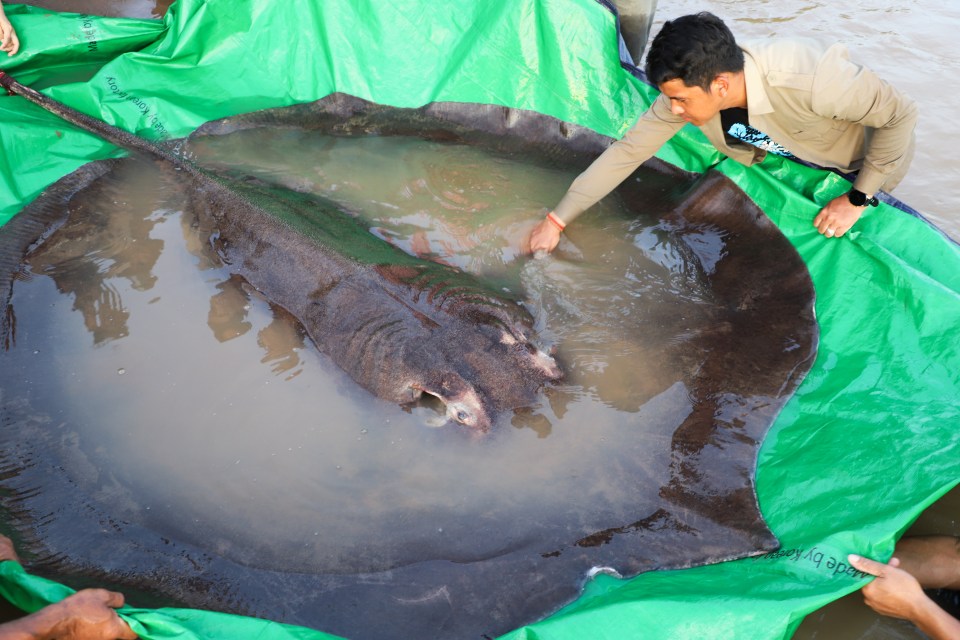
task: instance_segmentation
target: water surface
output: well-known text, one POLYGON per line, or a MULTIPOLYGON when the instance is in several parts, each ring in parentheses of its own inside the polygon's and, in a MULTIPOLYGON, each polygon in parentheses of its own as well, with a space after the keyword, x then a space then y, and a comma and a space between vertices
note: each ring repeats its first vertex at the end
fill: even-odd
MULTIPOLYGON (((481 444, 426 403, 404 411, 361 390, 307 342, 295 321, 242 282, 206 260, 195 243, 182 194, 149 163, 130 163, 100 182, 81 201, 82 212, 29 259, 30 279, 15 284, 16 344, 5 356, 6 375, 20 371, 7 390, 13 398, 22 393, 64 420, 65 469, 79 486, 98 496, 112 514, 252 566, 329 572, 384 570, 409 561, 403 546, 428 541, 437 556, 476 560, 554 526, 566 531, 570 514, 593 511, 601 528, 656 510, 633 500, 622 474, 658 487, 667 481, 669 460, 643 453, 663 449, 650 441, 666 439, 690 410, 682 373, 670 368, 669 340, 710 321, 712 294, 683 276, 684 262, 654 225, 632 235, 662 255, 658 263, 639 248, 597 267, 551 260, 508 271, 517 254, 511 246, 530 226, 515 214, 563 187, 572 176, 511 163, 495 165, 475 149, 400 138, 305 138, 292 150, 289 131, 234 135, 213 152, 224 158, 253 158, 247 168, 276 169, 276 176, 336 196, 349 208, 366 210, 382 235, 406 249, 501 279, 502 284, 520 291, 523 277, 556 283, 532 307, 543 326, 548 316, 564 316, 548 340, 564 354, 567 380, 537 405, 499 425, 481 444), (476 514, 496 514, 487 531, 476 514), (576 295, 563 290, 577 281, 576 295)), ((627 232, 626 217, 609 222, 627 232)), ((610 235, 598 227, 596 244, 610 235)), ((594 531, 584 522, 578 535, 594 531)))
MULTIPOLYGON (((185 150, 195 161, 239 177, 328 198, 364 221, 376 235, 421 258, 453 264, 520 298, 532 314, 543 346, 555 350, 566 376, 544 390, 539 401, 501 419, 482 438, 446 421, 429 401, 405 407, 371 397, 314 348, 292 317, 234 275, 202 246, 188 190, 178 189, 178 174, 129 158, 71 199, 68 221, 31 251, 11 295, 12 341, 4 356, 4 417, 12 460, 36 460, 56 478, 37 495, 34 465, 16 468, 21 510, 32 512, 46 570, 84 574, 88 563, 126 585, 144 585, 144 572, 168 572, 181 585, 195 573, 222 577, 239 606, 209 587, 193 600, 187 586, 172 590, 190 604, 267 615, 352 636, 358 620, 335 621, 338 597, 355 604, 368 596, 365 575, 408 592, 440 566, 452 567, 457 582, 469 573, 477 602, 507 602, 521 611, 494 623, 501 632, 550 612, 573 597, 591 564, 602 563, 626 574, 759 554, 776 544, 758 514, 752 483, 756 446, 813 349, 810 284, 804 266, 775 229, 740 196, 703 190, 726 184, 649 171, 637 180, 635 201, 612 196, 548 259, 524 257, 518 246, 543 212, 537 203, 560 196, 576 172, 461 145, 403 137, 344 137, 294 129, 266 128, 195 140, 185 150), (104 554, 104 543, 76 533, 90 530, 63 505, 74 494, 90 518, 112 521, 117 543, 158 555, 158 567, 143 565, 143 555, 104 554), (335 595, 321 609, 301 603, 278 613, 277 592, 321 599, 314 575, 346 585, 361 596, 335 595), (781 257, 776 268, 799 272, 764 304, 769 261, 765 250, 781 257), (528 606, 501 583, 544 580, 553 590, 528 606), (284 583, 283 591, 271 590, 254 575, 284 583), (275 595, 256 609, 261 588, 275 595), (195 558, 193 569, 178 566, 183 556, 195 558), (755 352, 745 353, 739 341, 750 340, 755 352)), ((404 603, 433 602, 420 589, 370 625, 410 624, 425 617, 404 603)), ((383 637, 384 629, 363 628, 362 637, 383 637)))

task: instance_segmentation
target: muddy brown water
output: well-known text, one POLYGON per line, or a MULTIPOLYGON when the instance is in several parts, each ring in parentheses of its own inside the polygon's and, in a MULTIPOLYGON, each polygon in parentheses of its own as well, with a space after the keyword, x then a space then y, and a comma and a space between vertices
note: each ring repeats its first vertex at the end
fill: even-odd
MULTIPOLYGON (((953 4, 923 0, 894 6, 879 0, 863 0, 845 5, 841 13, 830 3, 793 0, 701 0, 679 0, 672 3, 660 3, 652 33, 656 33, 663 20, 706 8, 726 18, 739 37, 762 37, 793 34, 816 35, 849 42, 855 59, 868 60, 876 70, 912 95, 921 104, 921 120, 918 131, 920 146, 910 174, 895 194, 924 213, 954 238, 960 237, 960 199, 944 185, 956 184, 960 173, 960 164, 955 159, 955 123, 960 121, 960 106, 954 102, 945 102, 929 92, 929 86, 952 73, 960 63, 949 39, 960 29, 960 12, 953 4)), ((288 329, 269 328, 276 324, 269 310, 248 302, 249 293, 227 286, 222 290, 223 312, 204 307, 192 310, 199 316, 206 316, 210 333, 236 349, 253 334, 263 334, 266 346, 246 344, 242 347, 264 360, 264 388, 281 380, 299 377, 305 367, 322 368, 302 351, 300 339, 288 329)), ((794 637, 857 640, 872 638, 923 638, 908 624, 877 616, 862 604, 856 592, 808 616, 794 637)), ((955 489, 931 507, 907 533, 960 533, 956 515, 960 509, 960 490, 955 489)), ((84 12, 135 17, 158 17, 167 9, 168 2, 90 1, 82 3, 84 12)), ((289 438, 285 449, 279 446, 263 450, 262 458, 302 451, 303 443, 289 438)), ((66 11, 77 11, 80 3, 49 0, 29 0, 25 3, 66 11)), ((113 385, 126 374, 123 363, 103 374, 102 381, 113 385)), ((160 451, 179 457, 183 453, 157 436, 160 451)), ((93 337, 87 329, 74 329, 87 342, 93 337)), ((241 461, 224 459, 221 464, 240 467, 241 461)), ((283 431, 275 441, 283 444, 283 431)), ((104 296, 107 309, 111 295, 104 296)), ((552 202, 549 197, 536 206, 552 202)), ((105 318, 108 324, 117 318, 105 318)))
MULTIPOLYGON (((370 211, 380 233, 403 248, 477 272, 517 290, 526 277, 576 286, 582 295, 557 295, 549 315, 565 314, 567 329, 543 339, 563 342, 570 392, 548 397, 477 446, 427 401, 404 412, 362 390, 311 346, 293 320, 239 280, 203 258, 175 187, 149 163, 126 164, 85 196, 73 222, 29 258, 30 279, 15 284, 16 346, 5 355, 6 370, 22 372, 22 392, 59 407, 51 413, 69 416, 68 472, 120 518, 143 523, 161 534, 209 548, 246 565, 325 572, 389 569, 406 557, 393 545, 409 538, 429 539, 437 555, 468 553, 464 561, 491 554, 508 539, 479 536, 474 514, 507 510, 520 538, 553 519, 549 514, 608 505, 612 517, 624 523, 632 489, 620 480, 626 466, 658 486, 666 482, 670 460, 637 453, 662 448, 646 440, 667 437, 683 417, 687 395, 675 372, 658 366, 668 357, 662 346, 675 330, 673 315, 681 303, 692 327, 709 321, 710 294, 671 272, 683 268, 682 255, 669 256, 660 264, 636 254, 619 260, 641 262, 627 272, 642 285, 625 291, 620 269, 585 270, 556 260, 530 264, 522 273, 507 273, 531 218, 516 215, 561 191, 572 176, 509 163, 496 167, 476 149, 398 138, 334 138, 282 132, 235 136, 203 145, 216 157, 253 159, 230 164, 291 183, 341 198, 346 207, 370 211), (636 420, 642 410, 646 427, 625 441, 621 429, 636 420), (641 314, 654 329, 637 339, 631 328, 641 314), (617 290, 634 299, 618 301, 617 290)), ((637 236, 670 255, 671 248, 653 229, 637 236)), ((591 243, 610 241, 600 229, 591 243)))
MULTIPOLYGON (((137 544, 140 529, 250 571, 322 576, 430 572, 430 561, 456 562, 478 576, 478 598, 510 598, 510 592, 481 586, 504 577, 499 558, 538 562, 544 547, 555 594, 530 607, 539 616, 573 597, 595 551, 622 572, 694 564, 758 552, 774 543, 762 523, 738 507, 738 522, 725 522, 724 510, 696 511, 694 534, 676 536, 660 487, 677 489, 678 448, 693 447, 719 496, 750 502, 756 441, 767 428, 780 386, 729 372, 766 371, 766 357, 809 360, 810 330, 802 327, 794 344, 778 333, 743 366, 724 358, 729 402, 705 407, 729 415, 731 430, 689 434, 679 428, 701 412, 700 370, 715 371, 714 346, 723 359, 734 343, 721 329, 761 309, 764 328, 784 317, 790 326, 808 327, 812 291, 798 256, 780 263, 794 265, 801 277, 776 289, 793 291, 773 310, 751 302, 767 294, 714 291, 712 277, 741 286, 768 272, 727 256, 760 255, 779 236, 767 221, 759 233, 734 196, 715 220, 738 220, 742 228, 718 227, 707 218, 678 235, 654 213, 637 219, 616 196, 605 202, 553 259, 520 259, 518 245, 541 215, 539 202, 559 197, 575 173, 491 155, 477 148, 399 136, 352 138, 298 130, 265 128, 197 140, 185 149, 200 164, 327 197, 364 218, 376 234, 410 253, 457 266, 511 292, 536 292, 527 302, 545 344, 556 344, 567 374, 563 382, 545 391, 541 402, 505 419, 480 443, 448 424, 429 402, 399 412, 395 404, 372 398, 308 344, 296 323, 202 251, 175 174, 143 161, 124 161, 72 200, 70 220, 30 253, 27 267, 13 286, 14 342, 4 356, 5 413, 17 428, 15 457, 54 465, 56 480, 28 504, 40 526, 42 568, 83 574, 83 568, 64 564, 80 558, 123 579, 122 556, 70 539, 82 527, 64 514, 60 489, 89 496, 88 510, 117 522, 118 544, 137 544), (633 535, 650 536, 628 557, 613 553, 633 535)), ((674 207, 676 201, 653 193, 686 194, 690 181, 650 177, 645 207, 674 207)), ((351 635, 357 620, 332 622, 331 610, 311 614, 302 606, 287 620, 351 635)), ((238 601, 263 603, 255 585, 233 579, 238 601)), ((192 594, 189 604, 229 607, 230 598, 192 594)), ((527 611, 501 622, 500 632, 531 618, 527 611)), ((24 482, 37 475, 25 469, 16 490, 30 493, 24 482)), ((402 603, 396 615, 425 617, 402 603)))

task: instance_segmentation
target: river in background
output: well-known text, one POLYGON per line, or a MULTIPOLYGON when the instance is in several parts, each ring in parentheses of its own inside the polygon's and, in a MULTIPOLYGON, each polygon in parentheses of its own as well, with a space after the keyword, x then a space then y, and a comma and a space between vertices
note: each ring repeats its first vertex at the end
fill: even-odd
MULTIPOLYGON (((660 0, 651 33, 655 33, 665 20, 702 10, 712 11, 726 20, 739 39, 796 36, 812 36, 848 43, 853 60, 863 62, 919 103, 921 114, 917 131, 918 147, 910 172, 894 194, 956 240, 960 237, 960 195, 955 191, 960 179, 960 160, 954 157, 960 113, 960 103, 952 97, 951 80, 956 77, 960 59, 954 40, 960 29, 960 5, 932 0, 917 0, 891 3, 886 0, 857 0, 840 4, 823 0, 660 0)), ((864 640, 877 637, 908 639, 924 637, 909 624, 877 616, 863 605, 859 594, 852 594, 810 615, 801 626, 794 638, 809 639, 864 640)), ((25 3, 68 11, 84 10, 91 13, 137 17, 158 17, 166 10, 169 2, 146 0, 88 0, 81 3, 56 0, 29 0, 25 3)), ((960 490, 955 489, 924 513, 908 533, 951 533, 959 535, 960 490)))

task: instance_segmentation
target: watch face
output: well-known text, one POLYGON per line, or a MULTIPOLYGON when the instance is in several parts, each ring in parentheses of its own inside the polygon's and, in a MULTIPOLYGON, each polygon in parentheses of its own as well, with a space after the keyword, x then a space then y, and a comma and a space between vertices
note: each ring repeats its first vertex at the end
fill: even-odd
POLYGON ((867 198, 866 199, 866 194, 857 190, 853 189, 848 192, 848 196, 849 202, 855 206, 865 206, 867 198))

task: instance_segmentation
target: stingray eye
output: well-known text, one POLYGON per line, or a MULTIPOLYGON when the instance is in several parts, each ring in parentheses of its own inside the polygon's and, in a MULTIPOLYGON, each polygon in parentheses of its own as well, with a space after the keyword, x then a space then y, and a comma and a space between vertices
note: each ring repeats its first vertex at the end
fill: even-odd
POLYGON ((456 418, 459 422, 464 423, 466 422, 469 417, 469 415, 466 411, 460 410, 458 410, 457 413, 456 418))

